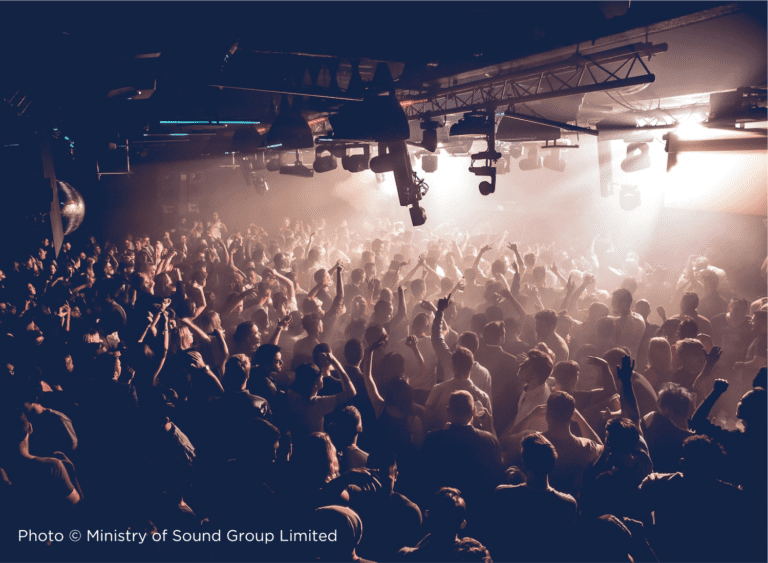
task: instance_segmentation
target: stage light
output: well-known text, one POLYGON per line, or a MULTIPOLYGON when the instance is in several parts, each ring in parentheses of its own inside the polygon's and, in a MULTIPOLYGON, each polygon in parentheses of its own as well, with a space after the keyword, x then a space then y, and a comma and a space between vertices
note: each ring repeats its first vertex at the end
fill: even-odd
POLYGON ((515 159, 521 158, 519 157, 523 155, 523 145, 518 143, 514 143, 516 144, 513 144, 510 150, 510 156, 515 159))
POLYGON ((443 125, 435 121, 428 120, 420 123, 420 127, 423 132, 422 140, 420 146, 428 151, 433 153, 436 152, 438 144, 437 137, 437 129, 443 125))
POLYGON ((312 131, 309 125, 300 112, 291 108, 288 104, 287 99, 284 95, 281 101, 280 112, 272 124, 267 134, 266 141, 267 146, 289 150, 314 148, 314 141, 312 131))
POLYGON ((258 175, 254 175, 253 183, 255 192, 259 195, 264 195, 269 189, 266 180, 262 176, 258 175))
POLYGON ((297 149, 296 154, 296 162, 292 165, 281 166, 279 170, 281 175, 289 175, 310 178, 314 176, 314 171, 310 168, 304 166, 300 159, 299 151, 297 149))
POLYGON ((427 192, 430 187, 413 172, 407 146, 405 140, 395 143, 379 143, 378 156, 370 160, 371 170, 378 175, 390 171, 394 173, 400 205, 409 209, 413 226, 423 225, 426 220, 426 212, 417 204, 427 192))
POLYGON ((386 177, 384 173, 375 173, 375 180, 378 185, 382 184, 386 181, 386 177))
POLYGON ((314 172, 321 173, 331 171, 336 169, 338 165, 336 157, 331 154, 324 156, 318 156, 328 150, 326 147, 318 146, 315 153, 315 159, 313 165, 314 172))
POLYGON ((481 135, 486 136, 491 134, 495 126, 495 122, 490 118, 488 113, 469 112, 464 114, 462 118, 451 127, 449 136, 476 135, 481 135))
POLYGON ((619 203, 621 208, 626 211, 632 211, 641 205, 641 195, 637 186, 627 185, 622 185, 620 189, 619 198, 619 203))
POLYGON ((519 162, 519 166, 520 170, 524 171, 528 171, 542 168, 543 164, 543 158, 539 156, 539 150, 538 146, 533 145, 528 151, 528 156, 524 159, 519 162))
POLYGON ((421 159, 421 164, 422 170, 426 173, 433 173, 437 171, 438 167, 438 155, 423 155, 421 159))
MULTIPOLYGON (((343 169, 353 173, 357 173, 369 169, 370 151, 370 146, 366 144, 362 146, 363 150, 363 154, 345 155, 342 158, 342 165, 343 169)), ((353 148, 360 148, 358 145, 353 148)))
POLYGON ((560 157, 560 152, 561 152, 559 148, 554 148, 549 155, 545 156, 543 160, 543 166, 549 169, 560 172, 564 172, 566 165, 566 161, 560 157))
POLYGON ((394 95, 381 96, 372 94, 367 94, 362 102, 347 102, 342 106, 337 114, 329 116, 329 122, 333 131, 333 138, 342 140, 386 142, 406 141, 410 136, 410 130, 407 117, 400 103, 394 95))
POLYGON ((510 155, 506 154, 507 155, 502 155, 502 157, 498 160, 496 164, 497 174, 505 174, 509 171, 510 165, 510 155))
POLYGON ((254 128, 239 128, 234 134, 229 148, 230 152, 252 154, 257 153, 262 146, 264 140, 261 134, 254 128))
POLYGON ((646 169, 651 166, 650 151, 649 153, 650 146, 646 143, 630 143, 627 147, 627 157, 622 161, 621 166, 622 170, 629 173, 646 169))

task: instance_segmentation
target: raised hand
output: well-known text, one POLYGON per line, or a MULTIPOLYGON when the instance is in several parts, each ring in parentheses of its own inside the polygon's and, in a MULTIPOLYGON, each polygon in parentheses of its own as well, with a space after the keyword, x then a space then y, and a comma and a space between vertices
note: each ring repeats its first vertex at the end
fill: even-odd
POLYGON ((517 245, 514 243, 508 243, 507 246, 507 248, 511 251, 515 253, 519 252, 518 251, 517 245))
POLYGON ((414 335, 409 335, 405 340, 405 344, 407 347, 412 349, 417 348, 418 342, 418 338, 414 335))
POLYGON ((713 386, 713 392, 719 395, 721 395, 727 391, 729 384, 727 380, 723 379, 716 379, 713 386))
POLYGON ((557 267, 554 263, 550 265, 550 270, 556 275, 558 275, 559 272, 557 267))
POLYGON ((569 276, 569 277, 566 284, 566 292, 570 294, 571 292, 572 294, 575 288, 575 284, 572 279, 572 276, 569 276))
POLYGON ((622 358, 621 365, 616 367, 616 372, 619 379, 623 382, 630 381, 635 365, 635 361, 631 359, 627 354, 622 358))
POLYGON ((660 306, 655 309, 662 320, 666 321, 666 313, 664 307, 660 306))
POLYGON ((491 245, 485 245, 480 249, 479 254, 484 254, 484 253, 493 249, 493 246, 491 245))
POLYGON ((445 311, 448 307, 450 303, 451 294, 449 294, 449 295, 438 300, 437 305, 437 311, 441 312, 445 311))
POLYGON ((368 350, 372 352, 386 345, 388 341, 388 337, 387 335, 383 335, 372 344, 368 347, 368 350))
POLYGON ((706 364, 709 366, 714 366, 719 360, 722 354, 722 350, 719 346, 714 346, 706 356, 706 364))
POLYGON ((293 319, 292 315, 288 315, 284 317, 278 322, 277 327, 283 329, 281 330, 286 330, 290 325, 293 319))
POLYGON ((587 287, 595 283, 596 279, 596 277, 592 274, 586 274, 584 277, 583 284, 586 288, 587 287))
POLYGON ((200 353, 198 352, 189 352, 189 356, 191 357, 194 362, 191 367, 196 368, 201 370, 205 369, 206 365, 200 353))

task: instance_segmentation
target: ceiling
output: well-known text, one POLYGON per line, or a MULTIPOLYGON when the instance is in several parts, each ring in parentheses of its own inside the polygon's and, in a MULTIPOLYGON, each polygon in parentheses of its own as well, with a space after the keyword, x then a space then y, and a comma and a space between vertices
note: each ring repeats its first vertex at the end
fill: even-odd
MULTIPOLYGON (((709 94, 746 86, 766 87, 766 2, 618 2, 117 2, 1 3, 0 14, 7 31, 0 39, 1 97, 14 103, 7 108, 33 123, 37 129, 54 128, 65 134, 84 158, 96 158, 108 143, 127 139, 146 144, 147 137, 179 130, 158 125, 162 120, 268 121, 283 92, 301 93, 305 118, 319 120, 338 109, 346 97, 354 97, 349 83, 355 66, 368 89, 388 88, 371 82, 379 62, 388 62, 398 97, 431 98, 442 89, 564 60, 575 53, 592 54, 635 43, 666 44, 666 50, 645 61, 655 82, 606 92, 601 91, 537 101, 513 108, 521 113, 588 128, 603 120, 630 126, 668 124, 667 117, 709 112, 709 94), (339 88, 331 88, 334 76, 339 88)), ((150 148, 168 150, 173 139, 164 138, 150 148)), ((231 124, 227 132, 249 125, 231 124)), ((225 130, 220 124, 207 129, 225 130)))

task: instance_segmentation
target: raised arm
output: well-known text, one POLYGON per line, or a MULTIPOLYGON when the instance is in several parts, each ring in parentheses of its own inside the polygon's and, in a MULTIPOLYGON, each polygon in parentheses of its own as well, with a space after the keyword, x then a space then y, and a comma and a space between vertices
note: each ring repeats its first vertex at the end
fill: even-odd
POLYGON ((281 333, 289 327, 293 319, 292 315, 287 315, 278 322, 276 327, 268 342, 270 344, 277 346, 278 344, 281 333))
POLYGON ((483 254, 484 254, 489 251, 493 248, 491 245, 484 245, 478 252, 473 264, 473 269, 478 269, 478 266, 482 258, 483 254))
POLYGON ((509 243, 507 246, 508 249, 514 253, 516 262, 520 267, 524 267, 524 263, 521 256, 520 256, 517 244, 513 243, 509 243))
POLYGON ((447 296, 438 300, 435 315, 432 326, 431 342, 439 362, 442 367, 445 374, 451 373, 452 367, 452 355, 450 349, 445 341, 442 331, 442 324, 445 311, 450 303, 451 293, 447 296))
POLYGON ((373 407, 376 417, 379 418, 384 410, 385 402, 379 393, 375 382, 372 375, 373 354, 376 350, 384 345, 387 340, 387 336, 383 336, 365 350, 365 354, 363 375, 367 393, 373 407))
POLYGON ((712 391, 708 395, 695 411, 689 422, 689 427, 695 431, 699 431, 705 424, 713 407, 719 398, 727 391, 729 384, 727 380, 721 379, 716 379, 714 383, 712 391))
POLYGON ((396 314, 390 323, 390 327, 393 329, 398 326, 401 321, 406 318, 407 314, 407 306, 406 301, 404 295, 405 290, 402 285, 398 287, 398 310, 396 314))
POLYGON ((356 390, 351 380, 341 364, 335 356, 331 353, 327 353, 326 356, 334 369, 336 370, 340 377, 342 388, 342 392, 336 395, 335 394, 337 405, 343 404, 353 398, 356 394, 356 390))
POLYGON ((631 381, 632 374, 634 370, 635 362, 630 357, 625 355, 622 359, 621 365, 616 367, 617 376, 621 383, 622 389, 621 397, 622 416, 631 420, 637 427, 639 431, 642 435, 641 422, 637 401, 631 381))

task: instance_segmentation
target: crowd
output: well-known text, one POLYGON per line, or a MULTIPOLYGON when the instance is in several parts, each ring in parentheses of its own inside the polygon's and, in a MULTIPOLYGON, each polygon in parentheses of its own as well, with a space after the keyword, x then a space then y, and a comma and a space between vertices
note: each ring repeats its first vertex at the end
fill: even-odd
POLYGON ((0 505, 4 556, 14 560, 485 561, 766 561, 766 412, 766 297, 733 293, 726 272, 693 255, 676 276, 628 254, 623 263, 610 263, 610 249, 599 239, 582 251, 546 243, 509 242, 507 234, 413 231, 382 221, 364 236, 346 226, 288 220, 273 233, 255 225, 230 231, 215 212, 208 221, 184 221, 155 240, 143 234, 118 240, 65 242, 57 257, 48 238, 0 266, 0 505), (130 543, 19 540, 19 530, 67 532, 74 529, 145 533, 180 530, 194 537, 219 530, 274 534, 275 541, 173 541, 130 543), (303 541, 314 533, 333 534, 334 541, 303 541))

